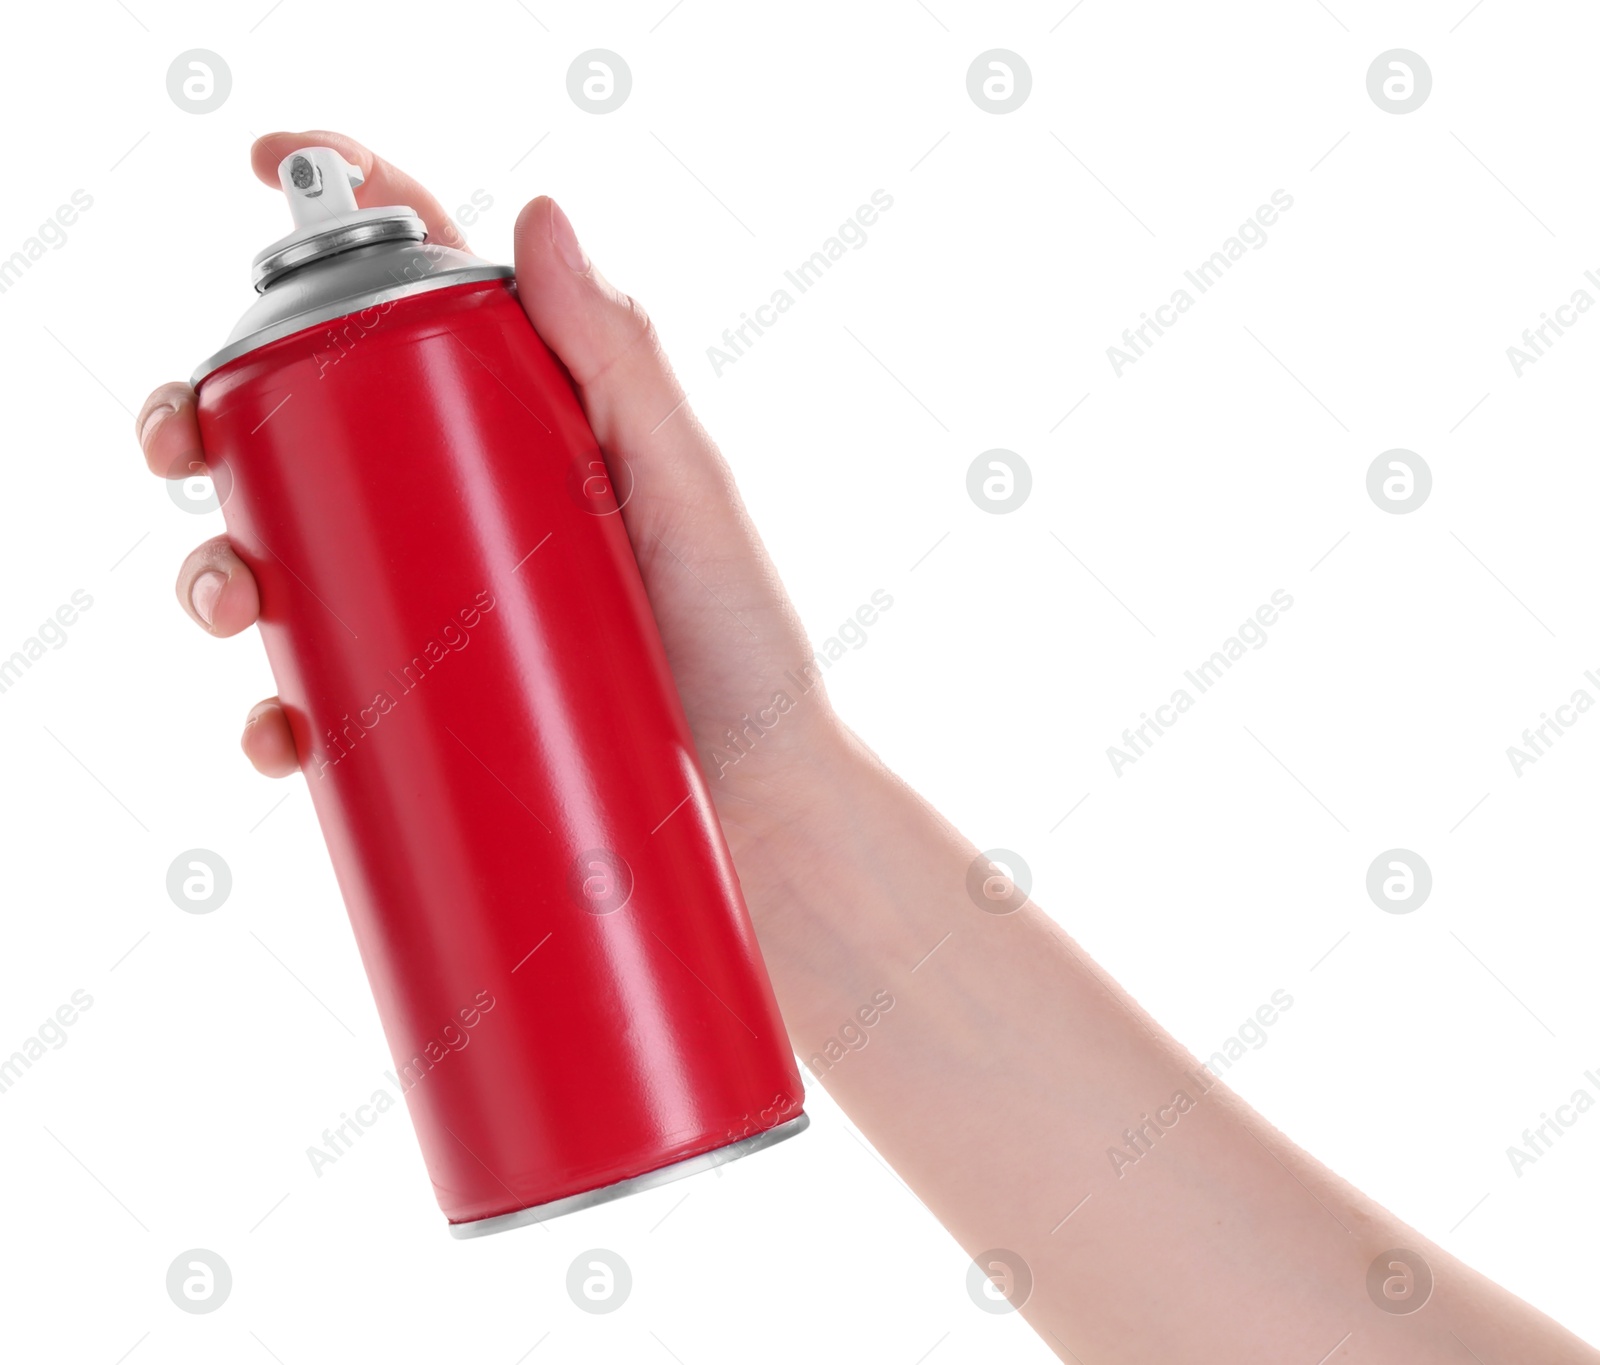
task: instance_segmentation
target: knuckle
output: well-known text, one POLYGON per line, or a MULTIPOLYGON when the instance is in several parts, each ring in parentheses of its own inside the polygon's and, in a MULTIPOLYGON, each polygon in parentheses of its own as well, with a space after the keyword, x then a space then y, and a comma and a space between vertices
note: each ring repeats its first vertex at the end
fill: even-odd
POLYGON ((629 339, 626 345, 626 350, 644 349, 652 355, 661 354, 662 348, 656 328, 645 307, 631 294, 619 293, 619 303, 627 318, 626 328, 629 339))
POLYGON ((231 546, 226 535, 220 535, 203 542, 190 551, 183 561, 180 570, 180 582, 186 581, 208 568, 228 568, 227 560, 232 558, 231 546))

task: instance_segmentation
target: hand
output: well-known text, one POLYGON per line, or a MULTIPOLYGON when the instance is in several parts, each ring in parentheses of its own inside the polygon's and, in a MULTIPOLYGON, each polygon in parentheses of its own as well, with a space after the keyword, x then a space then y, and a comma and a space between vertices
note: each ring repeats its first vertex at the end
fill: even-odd
MULTIPOLYGON (((738 868, 748 884, 812 801, 821 758, 832 746, 835 725, 819 682, 762 742, 760 760, 731 762, 725 732, 770 703, 776 690, 797 691, 783 676, 810 660, 813 650, 742 505, 726 462, 692 413, 644 311, 593 268, 559 205, 541 196, 522 209, 514 229, 518 295, 534 327, 566 367, 618 486, 635 485, 622 511, 685 710, 738 868)), ((356 196, 363 207, 408 204, 424 219, 432 242, 465 249, 466 243, 433 194, 344 134, 316 132, 269 134, 252 145, 252 166, 259 179, 277 189, 277 165, 293 150, 311 144, 332 146, 365 173, 356 196)), ((260 603, 253 577, 224 534, 202 544, 183 562, 176 585, 180 604, 202 628, 219 637, 235 635, 256 621, 260 603)), ((187 476, 204 466, 193 389, 170 382, 149 395, 136 422, 148 467, 162 477, 187 476)), ((300 767, 287 719, 276 697, 250 710, 241 744, 257 770, 282 777, 300 767)))

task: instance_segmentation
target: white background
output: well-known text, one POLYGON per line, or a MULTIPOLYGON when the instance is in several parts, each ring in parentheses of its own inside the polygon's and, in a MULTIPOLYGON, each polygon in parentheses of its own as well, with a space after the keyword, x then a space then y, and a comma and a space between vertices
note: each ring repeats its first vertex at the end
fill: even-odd
POLYGON ((1595 315, 1517 377, 1505 349, 1600 268, 1592 136, 1600 23, 1589 6, 1284 0, 1247 4, 734 3, 341 5, 90 0, 7 10, 0 96, 8 121, 0 257, 82 188, 94 205, 0 301, 8 447, 0 527, 0 656, 82 588, 94 606, 0 701, 6 880, 0 949, 0 1055, 82 988, 95 1004, 0 1102, 7 1199, 0 1258, 8 1355, 75 1362, 417 1360, 986 1362, 1050 1358, 1019 1318, 984 1315, 966 1298, 963 1254, 813 1085, 809 1134, 746 1163, 549 1225, 468 1244, 448 1239, 402 1110, 318 1179, 304 1151, 380 1083, 389 1058, 302 782, 258 778, 235 747, 245 708, 274 689, 255 633, 219 644, 185 621, 170 594, 179 559, 222 520, 183 512, 141 467, 130 417, 156 382, 188 375, 249 303, 248 259, 288 224, 245 160, 252 135, 287 126, 348 130, 427 182, 447 205, 494 200, 467 236, 480 255, 505 260, 517 207, 540 191, 559 197, 596 262, 650 308, 817 641, 883 587, 895 605, 828 680, 843 716, 980 845, 1022 852, 1041 903, 1202 1058, 1281 987, 1296 1003, 1226 1078, 1272 1121, 1413 1225, 1591 1340, 1600 1338, 1594 1240, 1600 1113, 1518 1177, 1505 1149, 1599 1070, 1593 712, 1518 777, 1504 751, 1600 664, 1593 608, 1595 315), (1145 758, 1116 775, 1105 750, 1280 587, 1295 607, 1145 758), (895 204, 826 279, 719 378, 705 351, 878 188, 895 204), (1294 197, 1268 238, 1120 378, 1105 351, 1280 188, 1294 197), (163 1289, 168 1263, 188 1247, 215 1249, 233 1268, 233 1297, 208 1317, 178 1313, 163 1289), (632 1299, 605 1318, 580 1313, 564 1291, 568 1263, 590 1246, 616 1249, 634 1270, 632 1299), (1412 915, 1382 914, 1364 891, 1367 865, 1390 847, 1414 849, 1433 869, 1432 898, 1412 915), (164 890, 168 863, 194 846, 225 857, 235 889, 217 914, 179 914, 164 890), (567 65, 595 46, 623 54, 635 85, 621 110, 595 117, 567 96, 567 65), (1420 511, 1390 516, 1367 496, 1366 467, 1394 446, 1420 453, 1435 482, 1420 511), (1027 460, 1034 492, 1018 512, 991 516, 967 497, 966 467, 994 446, 1027 460), (1386 114, 1367 96, 1367 66, 1396 46, 1422 54, 1435 84, 1416 113, 1386 114), (234 88, 213 114, 180 111, 165 89, 172 58, 200 46, 226 58, 234 88), (966 93, 967 66, 996 46, 1022 54, 1034 88, 1016 113, 984 113, 966 93))

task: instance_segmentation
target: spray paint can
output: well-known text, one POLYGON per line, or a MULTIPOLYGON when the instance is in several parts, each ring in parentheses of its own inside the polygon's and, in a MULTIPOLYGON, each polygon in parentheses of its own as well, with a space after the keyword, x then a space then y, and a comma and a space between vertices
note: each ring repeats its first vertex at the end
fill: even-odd
POLYGON ((307 147, 284 159, 279 173, 297 228, 254 260, 257 299, 228 342, 195 372, 202 443, 234 547, 259 582, 262 635, 378 1007, 438 1200, 456 1236, 473 1236, 559 1215, 721 1164, 803 1130, 803 1089, 619 511, 619 495, 569 380, 519 307, 511 270, 429 242, 409 207, 356 208, 361 173, 330 148, 307 147))

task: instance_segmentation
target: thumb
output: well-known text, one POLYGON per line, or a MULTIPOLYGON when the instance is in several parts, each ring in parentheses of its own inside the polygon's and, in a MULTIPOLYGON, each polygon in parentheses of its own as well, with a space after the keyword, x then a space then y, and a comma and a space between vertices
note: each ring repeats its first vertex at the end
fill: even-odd
POLYGON ((567 369, 616 482, 622 482, 615 461, 625 460, 635 479, 621 513, 692 722, 705 728, 748 702, 751 686, 813 652, 718 449, 693 415, 648 317, 634 300, 609 284, 590 262, 565 215, 552 199, 540 197, 524 208, 515 227, 515 263, 519 299, 533 326, 567 369))
POLYGON ((535 329, 563 363, 572 378, 596 438, 608 456, 626 459, 644 488, 656 494, 699 496, 737 502, 726 466, 711 439, 695 419, 648 316, 635 300, 610 284, 591 263, 563 210, 551 198, 540 196, 523 208, 515 226, 515 267, 520 301, 535 329))

